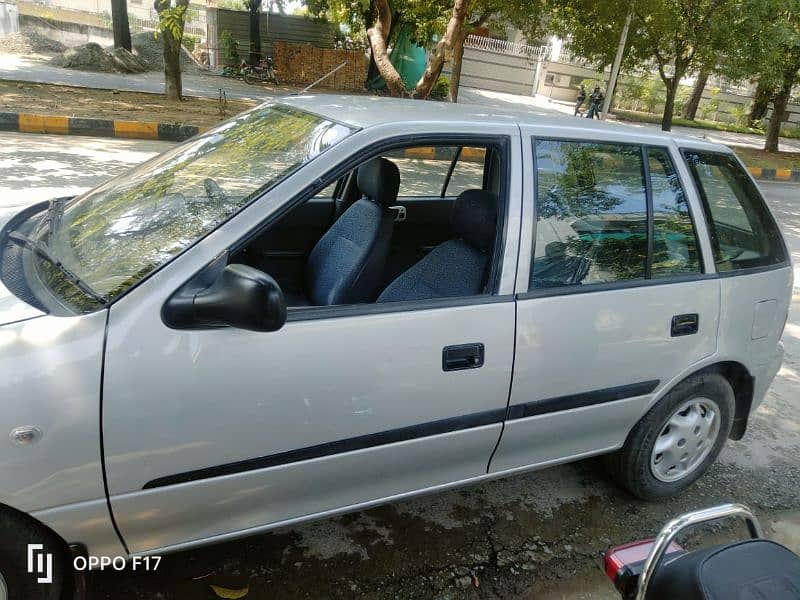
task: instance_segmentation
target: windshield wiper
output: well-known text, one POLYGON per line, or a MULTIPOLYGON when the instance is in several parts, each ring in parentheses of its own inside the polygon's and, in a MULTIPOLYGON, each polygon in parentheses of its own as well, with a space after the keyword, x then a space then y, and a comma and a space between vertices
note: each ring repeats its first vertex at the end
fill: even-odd
POLYGON ((55 231, 61 220, 63 214, 64 202, 71 197, 62 197, 60 198, 51 199, 44 215, 37 228, 37 231, 41 231, 45 225, 48 225, 48 241, 52 240, 55 231))
POLYGON ((82 292, 96 301, 103 305, 107 305, 107 299, 93 290, 89 285, 84 282, 74 273, 53 255, 46 246, 18 231, 13 231, 8 234, 8 239, 16 244, 27 248, 38 256, 44 259, 59 270, 67 281, 72 284, 82 292))

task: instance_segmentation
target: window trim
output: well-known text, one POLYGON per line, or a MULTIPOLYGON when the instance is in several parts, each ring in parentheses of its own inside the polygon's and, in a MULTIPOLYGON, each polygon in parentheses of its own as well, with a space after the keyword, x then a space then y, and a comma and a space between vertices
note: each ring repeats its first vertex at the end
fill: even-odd
POLYGON ((698 234, 696 215, 692 209, 681 174, 677 167, 668 142, 664 145, 629 141, 619 141, 603 139, 593 140, 565 137, 530 135, 533 164, 533 200, 534 204, 530 256, 527 257, 529 278, 527 291, 517 292, 516 298, 520 300, 536 298, 618 290, 656 285, 676 284, 717 278, 717 274, 707 272, 698 234), (539 210, 539 172, 536 145, 538 141, 547 141, 604 145, 631 146, 640 148, 646 200, 648 243, 648 256, 644 278, 622 280, 581 285, 530 289, 532 279, 531 275, 536 247, 539 210), (662 277, 652 278, 648 268, 651 268, 654 221, 652 201, 652 187, 647 160, 651 149, 663 151, 670 160, 681 187, 687 206, 693 229, 700 270, 696 273, 684 273, 662 277))
POLYGON ((496 239, 488 282, 490 290, 487 294, 427 300, 326 306, 292 307, 287 310, 287 322, 293 322, 399 312, 408 312, 513 301, 513 294, 503 295, 498 294, 507 240, 510 212, 510 179, 513 173, 511 162, 512 135, 508 134, 493 133, 481 134, 445 134, 433 133, 424 135, 408 134, 391 137, 351 155, 310 184, 246 234, 228 249, 229 256, 234 255, 273 225, 278 222, 337 178, 341 178, 360 164, 389 150, 405 147, 427 145, 442 145, 461 146, 470 145, 493 146, 501 152, 505 163, 500 197, 496 239))
POLYGON ((782 232, 770 208, 756 182, 744 164, 734 152, 728 152, 721 150, 698 148, 687 146, 679 146, 678 150, 697 193, 706 223, 715 272, 722 278, 766 272, 783 269, 791 265, 791 256, 782 232), (710 210, 708 199, 702 186, 693 174, 692 167, 687 159, 687 153, 699 153, 720 156, 733 160, 755 191, 757 200, 761 203, 768 220, 767 226, 771 225, 778 234, 778 241, 783 254, 783 258, 779 263, 723 271, 719 270, 716 261, 714 240, 716 236, 712 236, 712 230, 716 225, 710 210))

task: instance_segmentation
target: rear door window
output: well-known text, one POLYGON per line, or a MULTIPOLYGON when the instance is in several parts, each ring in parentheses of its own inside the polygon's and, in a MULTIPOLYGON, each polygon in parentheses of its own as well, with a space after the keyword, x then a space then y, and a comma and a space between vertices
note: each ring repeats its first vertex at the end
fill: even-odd
POLYGON ((757 189, 734 157, 726 154, 691 150, 684 150, 683 152, 703 201, 717 272, 728 272, 751 268, 779 265, 787 260, 785 247, 776 224, 757 189))
POLYGON ((647 258, 647 199, 641 146, 549 140, 537 140, 535 144, 537 176, 537 217, 535 245, 530 284, 530 289, 605 283, 641 279, 645 279, 647 258))

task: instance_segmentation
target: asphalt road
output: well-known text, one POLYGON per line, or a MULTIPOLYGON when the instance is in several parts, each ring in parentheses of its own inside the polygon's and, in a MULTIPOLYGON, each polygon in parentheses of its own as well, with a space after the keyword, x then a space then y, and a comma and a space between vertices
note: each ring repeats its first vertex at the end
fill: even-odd
MULTIPOLYGON (((684 511, 733 500, 748 503, 763 517, 769 533, 800 551, 800 488, 797 484, 800 458, 800 273, 796 273, 795 297, 785 334, 786 360, 764 403, 753 417, 745 440, 729 443, 717 464, 683 496, 667 502, 647 503, 630 498, 610 484, 597 460, 590 460, 422 498, 198 550, 165 557, 157 573, 95 573, 89 579, 90 599, 177 600, 214 597, 210 585, 249 590, 247 599, 336 598, 395 598, 614 599, 600 569, 599 553, 608 546, 653 535, 666 520, 684 511)), ((95 184, 169 146, 165 143, 1 133, 0 138, 0 204, 13 205, 29 198, 43 199, 66 191, 73 193, 95 184)), ((762 187, 786 235, 796 264, 800 264, 800 185, 765 183, 762 187)), ((721 540, 735 534, 735 530, 712 528, 706 535, 721 540)))

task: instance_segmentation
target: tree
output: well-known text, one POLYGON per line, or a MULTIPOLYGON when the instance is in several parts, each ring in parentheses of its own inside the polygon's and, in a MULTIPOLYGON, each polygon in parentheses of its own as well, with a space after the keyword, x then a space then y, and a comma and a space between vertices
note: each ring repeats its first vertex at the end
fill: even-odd
POLYGON ((461 34, 468 11, 470 0, 454 0, 451 15, 441 38, 430 51, 425 70, 413 90, 407 91, 401 77, 389 59, 387 48, 387 42, 392 20, 392 14, 388 0, 374 0, 376 18, 372 27, 366 31, 378 71, 384 79, 390 92, 394 96, 409 95, 413 98, 427 98, 443 67, 446 51, 452 50, 457 39, 461 34))
MULTIPOLYGON (((713 62, 716 56, 731 40, 740 34, 737 24, 741 0, 637 0, 633 5, 633 17, 627 50, 623 62, 624 67, 630 69, 653 64, 666 88, 666 98, 661 128, 667 132, 671 129, 676 97, 680 81, 686 73, 699 66, 713 62)), ((552 24, 560 35, 571 34, 574 52, 603 66, 611 63, 629 8, 627 3, 600 3, 593 0, 552 0, 552 24)))
POLYGON ((373 52, 367 81, 379 73, 383 78, 391 95, 426 98, 435 83, 447 57, 452 55, 452 71, 450 85, 450 97, 454 102, 457 98, 465 37, 476 28, 501 20, 504 26, 510 22, 525 33, 538 32, 541 21, 538 9, 544 0, 466 0, 462 2, 451 0, 406 0, 400 1, 378 0, 306 0, 309 14, 343 25, 351 39, 365 37, 373 52), (430 49, 429 62, 421 79, 411 90, 407 90, 401 78, 389 60, 388 49, 396 35, 401 29, 407 32, 416 44, 430 49))
POLYGON ((127 0, 111 0, 112 25, 114 42, 114 48, 123 48, 132 52, 132 46, 127 7, 127 0))
POLYGON ((249 60, 251 64, 256 64, 261 58, 260 14, 262 7, 262 0, 244 0, 244 4, 249 14, 249 60))
POLYGON ((800 82, 800 0, 744 0, 742 11, 747 17, 747 23, 750 33, 734 46, 732 58, 725 67, 731 78, 753 79, 758 82, 750 117, 752 121, 765 117, 769 101, 773 108, 768 124, 765 151, 778 153, 780 130, 786 115, 786 108, 791 96, 792 87, 800 82))
POLYGON ((692 93, 682 109, 682 117, 690 120, 694 120, 705 88, 711 71, 707 66, 703 66, 699 71, 692 93))
POLYGON ((172 0, 176 5, 172 6, 170 0, 154 0, 154 7, 159 16, 159 30, 163 40, 163 47, 165 82, 165 93, 167 98, 171 100, 182 100, 182 85, 180 57, 186 13, 189 5, 189 0, 172 0))

